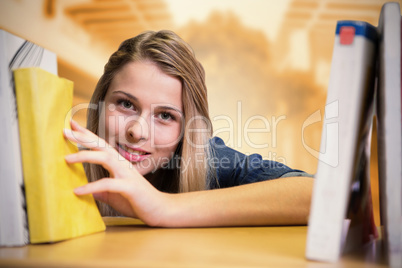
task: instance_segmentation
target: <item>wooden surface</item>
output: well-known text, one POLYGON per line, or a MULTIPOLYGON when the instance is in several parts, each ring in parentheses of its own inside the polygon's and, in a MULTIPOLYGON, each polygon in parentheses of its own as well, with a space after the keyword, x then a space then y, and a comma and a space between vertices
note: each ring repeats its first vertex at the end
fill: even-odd
POLYGON ((225 228, 187 228, 173 229, 148 227, 137 220, 129 219, 104 218, 107 225, 107 231, 52 244, 43 244, 12 248, 0 248, 0 267, 204 267, 332 267, 387 267, 382 257, 379 242, 371 245, 363 251, 345 255, 336 263, 322 263, 305 260, 305 246, 307 230, 307 226, 275 227, 247 227, 225 228))

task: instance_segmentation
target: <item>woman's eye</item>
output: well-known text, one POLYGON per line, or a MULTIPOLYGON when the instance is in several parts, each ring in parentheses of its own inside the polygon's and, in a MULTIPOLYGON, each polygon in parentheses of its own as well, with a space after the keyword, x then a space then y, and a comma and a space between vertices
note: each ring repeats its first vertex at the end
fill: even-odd
POLYGON ((129 101, 125 100, 119 100, 118 102, 123 108, 127 109, 131 109, 133 108, 133 104, 129 101))
POLYGON ((165 120, 169 120, 173 118, 170 113, 165 112, 161 112, 163 113, 160 113, 159 117, 161 118, 159 119, 165 120))
POLYGON ((122 103, 124 108, 131 108, 132 106, 133 105, 129 102, 126 101, 122 103))

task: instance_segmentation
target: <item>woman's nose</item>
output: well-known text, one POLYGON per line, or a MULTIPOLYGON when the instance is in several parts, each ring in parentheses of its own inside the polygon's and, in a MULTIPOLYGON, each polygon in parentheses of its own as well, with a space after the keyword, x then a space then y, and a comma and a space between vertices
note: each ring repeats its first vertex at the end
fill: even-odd
POLYGON ((139 116, 127 124, 126 137, 128 141, 133 143, 137 143, 141 141, 147 141, 149 137, 149 128, 148 123, 143 117, 139 116))

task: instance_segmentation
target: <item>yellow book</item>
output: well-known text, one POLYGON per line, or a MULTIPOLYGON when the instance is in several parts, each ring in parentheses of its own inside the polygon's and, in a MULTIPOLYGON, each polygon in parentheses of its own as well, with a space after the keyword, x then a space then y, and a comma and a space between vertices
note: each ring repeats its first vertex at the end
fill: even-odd
POLYGON ((14 71, 21 147, 29 230, 31 243, 37 243, 54 242, 105 230, 105 225, 95 203, 94 198, 90 195, 79 197, 73 193, 73 189, 87 183, 87 179, 82 164, 74 164, 70 165, 65 162, 64 156, 78 151, 78 147, 63 137, 63 128, 70 128, 70 122, 73 93, 73 82, 50 73, 39 68, 22 68, 14 71))

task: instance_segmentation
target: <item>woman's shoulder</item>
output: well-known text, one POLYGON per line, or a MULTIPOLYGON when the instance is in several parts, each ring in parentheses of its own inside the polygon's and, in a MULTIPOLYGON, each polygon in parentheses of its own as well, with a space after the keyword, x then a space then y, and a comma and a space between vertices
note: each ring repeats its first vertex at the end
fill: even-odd
POLYGON ((259 154, 255 154, 247 155, 227 146, 221 138, 217 137, 210 138, 209 164, 216 175, 218 184, 221 188, 268 180, 284 177, 303 176, 312 176, 300 170, 290 168, 284 163, 271 160, 265 159, 259 154))

